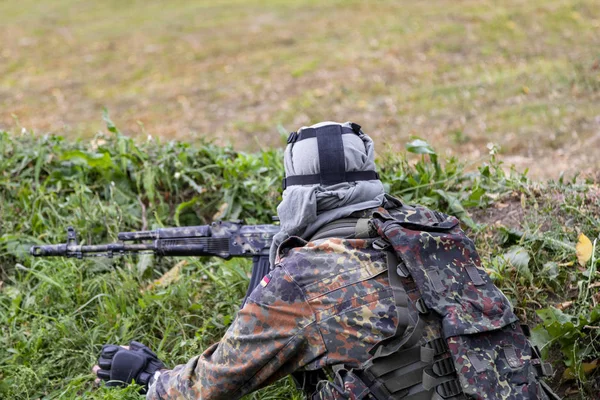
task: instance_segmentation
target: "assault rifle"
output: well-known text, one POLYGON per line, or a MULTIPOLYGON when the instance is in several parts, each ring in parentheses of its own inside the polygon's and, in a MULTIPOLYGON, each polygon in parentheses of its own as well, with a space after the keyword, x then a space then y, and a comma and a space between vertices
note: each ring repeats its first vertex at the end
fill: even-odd
POLYGON ((186 227, 166 228, 148 231, 124 232, 118 233, 118 242, 108 244, 92 245, 78 245, 77 234, 73 227, 67 227, 67 240, 65 244, 31 246, 30 254, 37 257, 50 257, 54 256, 71 257, 81 259, 85 257, 109 257, 142 254, 153 254, 159 256, 216 256, 227 260, 234 257, 252 257, 253 265, 250 283, 246 296, 247 297, 269 271, 269 251, 273 237, 281 228, 277 225, 245 225, 240 221, 228 222, 220 221, 207 225, 186 227))

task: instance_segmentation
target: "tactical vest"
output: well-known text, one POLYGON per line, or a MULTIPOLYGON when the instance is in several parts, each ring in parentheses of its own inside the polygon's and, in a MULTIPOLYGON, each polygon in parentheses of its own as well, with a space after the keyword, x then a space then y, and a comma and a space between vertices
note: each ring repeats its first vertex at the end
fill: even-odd
MULTIPOLYGON (((344 399, 406 400, 511 399, 560 399, 541 378, 552 375, 552 366, 541 361, 539 352, 527 339, 529 332, 526 326, 521 326, 508 300, 481 268, 481 262, 473 243, 462 231, 456 218, 418 206, 402 205, 399 209, 387 210, 380 208, 368 219, 346 219, 332 223, 319 231, 311 240, 326 237, 349 237, 356 233, 370 231, 371 236, 379 236, 372 246, 387 252, 389 281, 393 291, 399 321, 394 335, 379 342, 371 351, 372 357, 358 369, 347 369, 343 366, 336 366, 333 381, 322 381, 312 388, 311 398, 315 400, 344 399)), ((296 375, 296 380, 302 379, 305 387, 313 384, 309 380, 321 379, 324 375, 296 375)))

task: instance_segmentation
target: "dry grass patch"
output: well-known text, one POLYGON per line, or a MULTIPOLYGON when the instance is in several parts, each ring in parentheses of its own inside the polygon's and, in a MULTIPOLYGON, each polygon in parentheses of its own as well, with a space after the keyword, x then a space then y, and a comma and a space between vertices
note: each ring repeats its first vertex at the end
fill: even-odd
POLYGON ((236 148, 249 150, 281 144, 278 125, 290 130, 322 119, 357 120, 379 141, 399 150, 412 134, 424 137, 438 148, 468 159, 479 159, 489 141, 501 144, 504 158, 521 169, 530 168, 534 176, 556 177, 560 171, 592 170, 600 165, 588 150, 598 143, 600 86, 599 55, 600 10, 593 0, 480 1, 434 2, 388 1, 230 1, 224 3, 183 1, 103 2, 64 0, 58 2, 26 0, 0 3, 0 127, 11 128, 18 125, 41 132, 52 131, 87 137, 102 129, 100 111, 105 105, 127 134, 193 140, 201 136, 235 144, 236 148))

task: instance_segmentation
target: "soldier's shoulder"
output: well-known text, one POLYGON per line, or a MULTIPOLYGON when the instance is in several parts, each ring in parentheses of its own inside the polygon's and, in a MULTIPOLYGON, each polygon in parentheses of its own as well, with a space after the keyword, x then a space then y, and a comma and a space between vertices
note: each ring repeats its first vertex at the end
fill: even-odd
POLYGON ((280 264, 272 270, 263 278, 258 286, 253 291, 249 298, 251 302, 262 304, 272 304, 281 301, 292 303, 304 301, 303 292, 295 281, 281 264, 280 264))
POLYGON ((351 283, 375 274, 380 273, 387 268, 387 261, 385 253, 372 247, 373 239, 358 239, 326 238, 308 242, 303 246, 290 249, 280 261, 279 266, 284 269, 299 286, 305 290, 310 291, 316 287, 340 282, 351 283))

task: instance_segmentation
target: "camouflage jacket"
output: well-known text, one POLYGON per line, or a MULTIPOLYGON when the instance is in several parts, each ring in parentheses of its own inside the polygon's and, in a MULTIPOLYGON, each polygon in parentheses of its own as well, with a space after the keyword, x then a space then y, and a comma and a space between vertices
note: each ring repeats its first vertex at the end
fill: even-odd
POLYGON ((394 333, 397 321, 394 297, 388 281, 386 253, 373 249, 370 239, 322 239, 307 243, 300 238, 291 238, 280 247, 279 263, 253 292, 222 340, 188 362, 160 375, 147 394, 147 399, 235 399, 269 384, 301 368, 312 370, 335 364, 357 367, 370 358, 369 350, 378 342, 394 333))
POLYGON ((460 229, 456 219, 424 208, 399 205, 388 212, 384 208, 363 211, 358 217, 375 217, 372 221, 381 236, 386 238, 402 261, 397 263, 389 252, 389 262, 397 267, 390 276, 394 286, 388 280, 388 255, 376 241, 382 239, 323 239, 307 242, 299 238, 291 238, 281 245, 277 265, 253 292, 222 340, 188 362, 162 374, 149 390, 148 399, 235 399, 273 382, 301 368, 312 370, 342 363, 345 368, 337 371, 338 382, 322 385, 318 395, 325 400, 371 398, 362 378, 358 380, 352 369, 362 367, 363 377, 391 375, 389 392, 396 394, 406 390, 414 394, 459 398, 463 393, 479 398, 543 399, 556 397, 539 378, 544 368, 516 321, 509 302, 479 268, 480 262, 473 244, 460 229), (403 360, 412 364, 385 363, 385 357, 397 358, 399 348, 405 352, 417 348, 419 356, 414 360, 408 356, 403 360), (456 381, 455 372, 459 370, 460 387, 452 388, 450 384, 456 381), (394 300, 394 288, 398 298, 409 297, 411 302, 394 300), (411 371, 417 375, 413 385, 408 377, 411 371), (369 352, 379 343, 374 356, 369 352), (442 326, 447 342, 441 339, 442 326), (417 306, 422 298, 424 310, 417 306), (448 360, 453 367, 445 368, 448 360), (445 346, 435 345, 441 340, 445 346))

